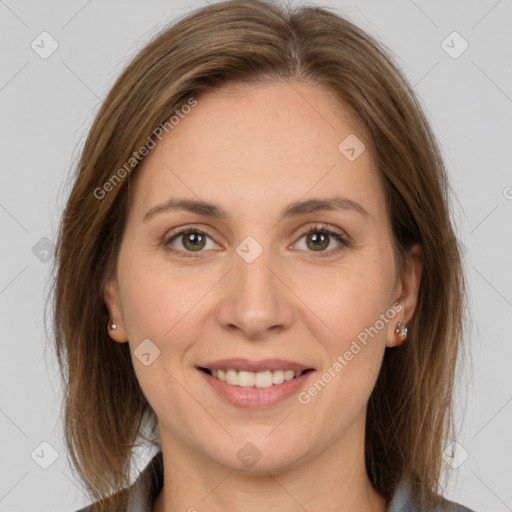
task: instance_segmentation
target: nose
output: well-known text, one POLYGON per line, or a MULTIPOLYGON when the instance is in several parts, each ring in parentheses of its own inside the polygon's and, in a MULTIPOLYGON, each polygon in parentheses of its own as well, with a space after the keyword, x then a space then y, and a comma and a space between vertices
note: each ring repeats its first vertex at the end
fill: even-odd
POLYGON ((234 332, 238 331, 243 336, 252 340, 266 339, 274 333, 289 329, 295 317, 295 310, 293 302, 294 295, 287 285, 285 273, 278 264, 277 260, 272 258, 269 251, 264 251, 253 263, 248 263, 236 253, 233 255, 234 267, 225 278, 216 315, 217 322, 225 330, 234 332))

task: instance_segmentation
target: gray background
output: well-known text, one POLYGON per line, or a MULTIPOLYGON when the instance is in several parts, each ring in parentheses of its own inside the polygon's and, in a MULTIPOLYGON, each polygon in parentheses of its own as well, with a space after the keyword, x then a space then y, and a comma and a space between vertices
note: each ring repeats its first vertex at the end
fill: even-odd
MULTIPOLYGON (((0 234, 2 242, 0 273, 1 348, 0 367, 0 511, 73 511, 86 504, 67 463, 59 417, 61 393, 54 353, 44 349, 43 320, 52 246, 64 201, 66 176, 79 154, 88 129, 102 99, 123 67, 154 31, 203 1, 189 3, 174 1, 54 1, 0 0, 0 139, 1 143, 0 234), (50 33, 60 46, 45 60, 30 46, 44 30, 50 33), (39 465, 51 462, 52 450, 41 442, 49 442, 59 457, 45 470, 39 465)), ((443 150, 454 195, 454 219, 463 248, 470 294, 472 364, 468 358, 457 394, 460 442, 468 457, 461 464, 461 449, 450 463, 457 466, 445 495, 478 511, 512 511, 512 379, 510 368, 512 349, 509 321, 512 315, 511 227, 512 215, 511 129, 512 116, 512 0, 470 2, 405 0, 352 2, 331 0, 321 3, 338 9, 389 47, 419 95, 443 150), (462 42, 452 38, 441 44, 455 30, 469 43, 469 48, 455 59, 444 50, 459 52, 462 42)), ((150 455, 141 453, 141 468, 150 455)))

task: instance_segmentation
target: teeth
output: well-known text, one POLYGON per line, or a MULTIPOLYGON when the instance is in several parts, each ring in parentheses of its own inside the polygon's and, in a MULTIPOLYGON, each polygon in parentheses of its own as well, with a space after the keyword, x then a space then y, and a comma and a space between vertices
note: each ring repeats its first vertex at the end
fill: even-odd
POLYGON ((218 379, 231 385, 236 385, 242 387, 250 387, 265 388, 280 384, 285 381, 288 381, 302 374, 302 371, 284 370, 267 371, 259 372, 237 371, 233 369, 229 369, 225 371, 220 369, 218 370, 214 369, 211 370, 213 377, 218 378, 218 379))
POLYGON ((237 372, 234 370, 231 369, 226 371, 226 382, 229 384, 234 385, 238 385, 238 372, 237 372))
MULTIPOLYGON (((255 385, 256 380, 261 384, 262 379, 256 379, 256 376, 254 373, 245 371, 239 371, 238 374, 238 380, 237 384, 241 386, 242 387, 251 387, 255 385)), ((262 374, 257 374, 260 375, 262 374)))
POLYGON ((284 383, 284 371, 282 370, 277 370, 273 372, 272 379, 272 381, 274 385, 281 384, 283 381, 284 383))

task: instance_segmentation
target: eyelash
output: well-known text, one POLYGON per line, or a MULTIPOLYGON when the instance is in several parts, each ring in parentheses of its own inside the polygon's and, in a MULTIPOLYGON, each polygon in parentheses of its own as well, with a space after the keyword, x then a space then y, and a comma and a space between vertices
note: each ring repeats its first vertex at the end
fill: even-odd
MULTIPOLYGON (((326 251, 320 251, 316 254, 320 257, 330 256, 339 252, 345 247, 350 247, 349 242, 340 234, 330 229, 325 225, 313 226, 300 234, 299 240, 310 233, 324 233, 334 238, 340 245, 333 249, 326 251)), ((191 251, 184 251, 174 248, 170 243, 181 236, 193 233, 198 234, 212 238, 208 233, 192 226, 188 226, 166 238, 163 242, 163 244, 166 250, 184 257, 198 257, 191 251)), ((205 251, 197 251, 198 255, 205 251)), ((306 251, 309 252, 315 253, 315 251, 306 251)))

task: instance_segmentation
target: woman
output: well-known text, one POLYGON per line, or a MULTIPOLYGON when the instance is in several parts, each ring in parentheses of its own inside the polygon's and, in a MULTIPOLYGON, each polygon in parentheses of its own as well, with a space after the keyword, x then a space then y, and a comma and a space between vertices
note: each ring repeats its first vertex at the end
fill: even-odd
POLYGON ((115 83, 89 132, 63 218, 58 242, 54 288, 56 348, 66 385, 64 424, 70 457, 94 504, 84 510, 174 511, 183 510, 278 510, 469 511, 440 495, 442 455, 454 439, 452 409, 456 364, 463 338, 464 281, 458 247, 449 214, 446 173, 435 138, 407 81, 381 45, 353 24, 326 9, 314 7, 286 9, 265 1, 226 1, 196 10, 154 38, 130 63, 115 83), (149 441, 159 451, 130 487, 133 448, 149 441))

